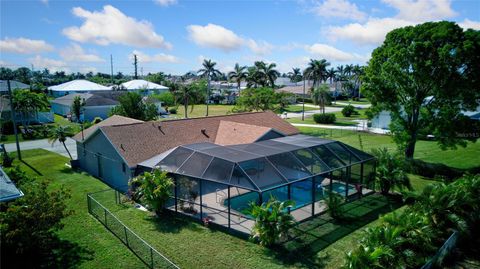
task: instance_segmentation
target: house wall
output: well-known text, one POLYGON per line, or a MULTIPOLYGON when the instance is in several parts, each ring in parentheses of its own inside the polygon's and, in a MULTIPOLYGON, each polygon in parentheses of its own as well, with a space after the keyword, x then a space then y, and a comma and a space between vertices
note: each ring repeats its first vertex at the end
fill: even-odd
POLYGON ((113 107, 116 107, 113 105, 109 105, 107 106, 93 106, 85 107, 83 115, 83 120, 89 121, 93 121, 95 117, 99 117, 103 119, 109 118, 108 117, 108 115, 110 111, 113 107))
POLYGON ((77 154, 80 168, 90 174, 100 179, 111 187, 124 192, 128 191, 128 181, 131 177, 132 173, 127 165, 112 145, 101 131, 98 131, 84 143, 77 142, 77 154))
MULTIPOLYGON (((53 111, 49 111, 45 112, 31 113, 26 120, 29 124, 49 123, 53 123, 54 121, 54 115, 53 111)), ((10 111, 2 111, 0 115, 1 120, 10 120, 12 119, 10 111)), ((16 122, 18 123, 22 122, 22 114, 18 112, 16 114, 16 122)))
POLYGON ((55 103, 51 103, 51 105, 52 111, 56 114, 63 116, 65 116, 70 113, 71 109, 71 107, 66 105, 55 103))
POLYGON ((391 122, 391 116, 389 112, 387 111, 382 111, 371 120, 371 127, 374 128, 385 129, 389 129, 389 126, 391 122))

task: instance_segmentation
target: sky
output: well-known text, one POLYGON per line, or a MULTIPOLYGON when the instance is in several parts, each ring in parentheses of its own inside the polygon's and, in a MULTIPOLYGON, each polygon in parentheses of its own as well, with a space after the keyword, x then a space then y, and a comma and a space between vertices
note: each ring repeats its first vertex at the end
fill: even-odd
POLYGON ((0 0, 0 66, 14 68, 25 66, 38 70, 47 68, 53 71, 110 73, 110 57, 112 57, 114 73, 134 74, 133 54, 137 54, 139 73, 158 72, 181 74, 200 69, 203 59, 212 59, 222 72, 230 72, 235 64, 251 65, 258 60, 276 63, 278 71, 289 72, 293 67, 304 68, 310 59, 327 59, 333 67, 344 64, 366 64, 373 50, 380 45, 390 30, 429 21, 452 20, 464 28, 480 29, 480 0, 374 0, 362 1, 344 0, 248 1, 138 0, 104 1, 0 0))

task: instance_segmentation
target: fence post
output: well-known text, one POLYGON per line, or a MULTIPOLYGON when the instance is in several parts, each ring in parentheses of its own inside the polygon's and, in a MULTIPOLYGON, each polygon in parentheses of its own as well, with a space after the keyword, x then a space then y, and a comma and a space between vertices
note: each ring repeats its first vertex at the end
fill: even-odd
POLYGON ((153 254, 153 250, 150 246, 151 261, 151 268, 154 268, 153 254))
POLYGON ((107 226, 108 228, 107 221, 107 211, 104 207, 104 212, 105 226, 107 226))
POLYGON ((87 194, 87 205, 88 211, 91 215, 91 203, 89 194, 87 194))
POLYGON ((125 241, 127 246, 129 247, 128 236, 126 226, 124 226, 125 241))

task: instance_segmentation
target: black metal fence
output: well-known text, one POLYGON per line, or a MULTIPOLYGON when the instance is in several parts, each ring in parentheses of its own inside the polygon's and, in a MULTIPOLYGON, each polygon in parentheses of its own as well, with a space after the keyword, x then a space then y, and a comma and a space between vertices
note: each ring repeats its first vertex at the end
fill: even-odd
MULTIPOLYGON (((147 243, 124 224, 104 206, 91 195, 93 194, 87 194, 88 212, 99 221, 111 232, 117 237, 143 262, 150 268, 180 268, 147 243)), ((117 192, 114 197, 117 198, 117 192)))

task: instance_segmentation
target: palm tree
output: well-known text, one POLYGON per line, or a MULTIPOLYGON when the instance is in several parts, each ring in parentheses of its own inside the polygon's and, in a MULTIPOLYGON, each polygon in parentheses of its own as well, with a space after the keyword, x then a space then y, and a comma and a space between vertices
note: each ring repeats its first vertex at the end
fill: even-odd
POLYGON ((238 90, 238 93, 240 93, 241 81, 247 78, 247 74, 246 70, 248 68, 245 66, 241 66, 237 63, 236 62, 234 69, 234 71, 229 72, 228 75, 229 79, 232 79, 236 81, 238 90))
POLYGON ((178 84, 177 90, 174 93, 175 99, 175 103, 182 102, 184 107, 185 118, 188 118, 188 109, 189 103, 191 106, 191 111, 193 111, 195 101, 199 98, 199 94, 196 87, 191 87, 193 86, 189 85, 178 84))
POLYGON ((345 74, 350 78, 352 74, 354 66, 351 64, 347 64, 345 67, 345 74))
POLYGON ((308 66, 304 71, 304 77, 307 77, 313 80, 313 88, 316 88, 322 81, 326 80, 327 77, 326 73, 326 67, 330 65, 331 64, 324 59, 319 60, 315 60, 311 59, 308 66))
POLYGON ((327 70, 326 74, 328 79, 330 79, 330 84, 332 84, 332 82, 336 79, 336 75, 337 73, 335 69, 333 68, 331 68, 327 70))
POLYGON ((388 194, 391 189, 396 187, 401 190, 405 187, 410 190, 411 186, 407 173, 405 169, 405 159, 399 153, 393 154, 389 152, 387 148, 383 148, 379 149, 373 149, 372 151, 373 155, 377 158, 376 177, 379 187, 380 185, 381 193, 385 195, 388 194))
POLYGON ((290 79, 291 82, 295 82, 296 83, 302 80, 302 76, 301 69, 299 68, 292 68, 292 71, 288 73, 288 75, 290 79))
POLYGON ((68 137, 72 136, 73 134, 69 126, 57 126, 50 132, 48 140, 52 145, 57 141, 58 141, 63 144, 64 147, 70 157, 71 161, 73 159, 65 143, 68 137))
POLYGON ((221 72, 215 68, 216 63, 210 60, 205 59, 202 65, 204 67, 200 69, 199 69, 197 73, 201 76, 206 77, 208 82, 207 86, 206 111, 206 116, 208 116, 209 108, 210 86, 210 81, 212 77, 221 76, 223 76, 221 72))
POLYGON ((275 88, 275 80, 280 76, 280 72, 279 72, 275 69, 276 65, 275 63, 271 63, 269 64, 264 66, 264 70, 263 71, 266 77, 266 80, 269 81, 271 87, 274 88, 275 88))
POLYGON ((326 85, 321 85, 320 87, 314 88, 311 92, 312 100, 313 100, 315 104, 319 105, 320 110, 325 114, 325 107, 330 99, 330 94, 329 87, 326 85))
POLYGON ((362 77, 364 73, 364 69, 362 66, 356 65, 353 68, 352 72, 353 74, 355 89, 359 90, 358 91, 358 98, 360 98, 360 93, 361 77, 362 77))

